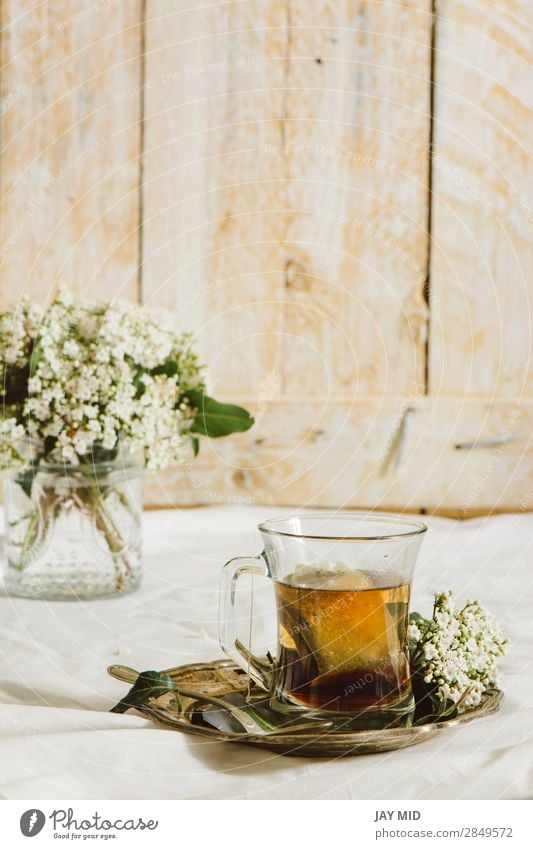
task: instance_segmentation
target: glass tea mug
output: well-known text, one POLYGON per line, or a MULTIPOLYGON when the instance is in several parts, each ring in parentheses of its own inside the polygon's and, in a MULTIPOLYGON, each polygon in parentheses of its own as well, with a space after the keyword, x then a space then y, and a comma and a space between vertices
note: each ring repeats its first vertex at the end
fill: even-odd
POLYGON ((381 727, 409 723, 414 707, 409 670, 407 633, 411 584, 416 561, 426 527, 421 521, 384 514, 363 514, 355 512, 298 515, 266 521, 258 526, 264 549, 257 557, 235 557, 223 567, 220 603, 220 643, 225 653, 247 672, 254 682, 269 693, 272 707, 286 713, 309 711, 357 722, 358 727, 381 727), (237 638, 235 618, 236 584, 243 574, 267 576, 273 580, 277 607, 277 651, 274 663, 257 657, 237 638))

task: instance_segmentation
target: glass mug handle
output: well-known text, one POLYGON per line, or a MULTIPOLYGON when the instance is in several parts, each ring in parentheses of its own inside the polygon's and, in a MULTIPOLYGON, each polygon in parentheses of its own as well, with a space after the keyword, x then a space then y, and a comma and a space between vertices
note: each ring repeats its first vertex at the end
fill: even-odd
POLYGON ((228 561, 224 566, 222 571, 220 593, 219 630, 219 639, 221 647, 226 655, 248 674, 250 678, 263 689, 270 691, 272 683, 272 667, 270 663, 255 656, 237 637, 235 623, 235 609, 236 587, 238 579, 244 574, 259 575, 263 577, 269 575, 263 556, 259 556, 235 557, 228 561))

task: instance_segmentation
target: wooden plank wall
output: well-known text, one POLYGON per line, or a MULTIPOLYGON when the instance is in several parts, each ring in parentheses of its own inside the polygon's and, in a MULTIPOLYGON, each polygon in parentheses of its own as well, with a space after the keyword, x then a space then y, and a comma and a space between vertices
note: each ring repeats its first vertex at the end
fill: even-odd
POLYGON ((46 301, 61 280, 81 295, 137 297, 138 281, 140 130, 141 97, 119 98, 120 93, 140 85, 140 3, 88 2, 84 0, 56 0, 47 3, 34 0, 6 0, 1 5, 0 72, 1 99, 0 214, 0 298, 3 305, 24 292, 46 301))
POLYGON ((434 193, 431 285, 436 319, 431 332, 430 389, 432 393, 516 399, 533 396, 532 321, 533 180, 531 166, 531 56, 533 9, 530 3, 517 0, 445 0, 437 30, 435 110, 437 117, 433 141, 433 189, 434 193))
POLYGON ((0 298, 3 304, 25 292, 45 301, 62 279, 81 294, 130 297, 175 310, 180 327, 197 330, 216 394, 251 406, 258 424, 247 434, 205 445, 199 459, 148 481, 147 500, 150 505, 184 505, 217 501, 438 510, 461 515, 496 509, 531 510, 531 426, 533 418, 530 267, 533 194, 527 187, 527 49, 532 17, 527 0, 441 0, 436 15, 430 0, 237 0, 192 4, 183 0, 71 1, 3 0, 1 25, 0 298))

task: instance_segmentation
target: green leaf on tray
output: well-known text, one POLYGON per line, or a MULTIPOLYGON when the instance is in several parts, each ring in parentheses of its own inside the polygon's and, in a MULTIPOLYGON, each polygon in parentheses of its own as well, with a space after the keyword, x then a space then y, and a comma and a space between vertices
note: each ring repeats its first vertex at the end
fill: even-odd
MULTIPOLYGON (((175 709, 179 711, 179 687, 168 675, 152 670, 139 673, 137 680, 123 699, 110 710, 115 713, 124 713, 129 710, 145 706, 154 700, 168 693, 173 693, 175 697, 175 709)), ((453 719, 458 715, 459 705, 450 700, 442 701, 437 698, 435 684, 426 684, 418 673, 413 678, 413 689, 416 705, 415 713, 412 722, 413 726, 453 719)), ((227 700, 244 711, 266 731, 273 731, 287 726, 287 718, 285 714, 278 715, 269 707, 248 702, 241 693, 231 693, 222 698, 219 702, 227 700)), ((205 723, 221 730, 237 730, 232 727, 235 723, 228 708, 227 716, 220 703, 214 706, 195 710, 196 716, 205 723)), ((206 696, 205 703, 209 704, 210 699, 206 696)), ((194 694, 186 693, 189 697, 194 694)))
POLYGON ((251 718, 255 720, 260 727, 265 731, 274 731, 285 726, 287 723, 287 718, 284 714, 279 717, 277 722, 272 721, 272 719, 275 715, 273 712, 259 708, 256 709, 253 705, 249 703, 248 704, 244 698, 241 707, 251 718))
POLYGON ((249 429, 253 424, 254 420, 246 409, 237 405, 221 403, 197 390, 191 390, 187 392, 187 396, 192 406, 196 408, 196 413, 191 430, 192 432, 214 438, 225 436, 235 432, 243 432, 249 429))
POLYGON ((458 711, 456 703, 449 699, 445 701, 440 701, 432 700, 431 702, 433 709, 421 716, 418 703, 413 725, 416 726, 453 719, 458 715, 458 711))
POLYGON ((136 708, 148 704, 150 700, 156 699, 166 693, 173 692, 177 695, 177 689, 175 684, 170 677, 156 671, 151 670, 140 673, 134 685, 122 700, 111 709, 111 712, 120 713, 124 713, 131 708, 136 708))

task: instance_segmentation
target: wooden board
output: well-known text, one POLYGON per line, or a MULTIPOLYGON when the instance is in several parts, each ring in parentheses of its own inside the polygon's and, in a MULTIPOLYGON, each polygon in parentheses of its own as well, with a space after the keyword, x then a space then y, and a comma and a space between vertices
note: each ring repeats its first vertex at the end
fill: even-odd
POLYGON ((420 2, 402 7, 366 2, 236 2, 191 8, 190 3, 148 0, 146 32, 144 234, 143 293, 145 300, 177 308, 183 324, 200 329, 204 352, 211 366, 215 388, 229 395, 256 399, 405 393, 424 378, 426 313, 422 293, 426 270, 427 158, 429 84, 430 2, 420 2))
POLYGON ((196 6, 182 0, 148 0, 146 27, 143 295, 145 302, 162 304, 176 310, 181 326, 198 331, 217 392, 255 395, 262 381, 281 368, 281 302, 283 291, 284 184, 281 163, 274 157, 264 155, 265 146, 280 143, 287 23, 282 3, 235 2, 196 6))
POLYGON ((203 443, 199 458, 171 471, 148 479, 146 492, 149 503, 162 506, 236 502, 329 507, 364 507, 401 510, 425 509, 462 515, 505 507, 520 512, 533 509, 533 487, 531 477, 533 461, 533 402, 518 404, 476 399, 470 400, 407 398, 331 404, 324 400, 299 403, 289 401, 273 402, 264 412, 256 428, 239 437, 203 443), (402 420, 405 424, 403 441, 398 438, 402 420), (410 409, 407 425, 404 418, 406 409, 410 409))
POLYGON ((61 281, 81 295, 136 298, 138 285, 140 108, 140 0, 130 0, 126 3, 89 4, 83 0, 54 0, 53 4, 27 0, 6 0, 2 3, 1 64, 1 132, 0 297, 3 305, 25 293, 44 302, 61 281))
POLYGON ((423 292, 427 264, 428 162, 424 144, 429 136, 431 2, 400 4, 327 0, 290 2, 291 35, 287 61, 284 144, 279 154, 285 162, 288 227, 285 238, 286 260, 286 289, 284 315, 284 386, 286 395, 365 397, 369 395, 402 395, 424 381, 426 314, 423 292))
POLYGON ((431 307, 430 388, 433 393, 515 397, 532 396, 533 387, 531 270, 533 266, 533 188, 529 142, 532 133, 530 56, 533 19, 531 0, 440 0, 437 27, 435 122, 433 161, 433 244, 431 268, 431 307))

